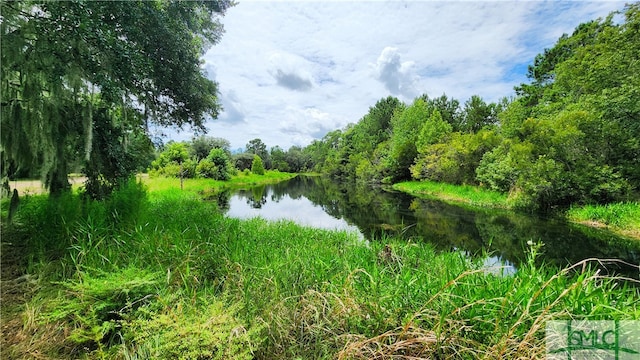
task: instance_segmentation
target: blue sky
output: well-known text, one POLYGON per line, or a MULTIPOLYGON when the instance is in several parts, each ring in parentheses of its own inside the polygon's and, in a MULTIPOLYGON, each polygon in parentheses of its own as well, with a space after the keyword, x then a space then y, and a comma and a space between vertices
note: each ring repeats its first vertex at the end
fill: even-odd
MULTIPOLYGON (((379 99, 392 95, 406 102, 424 93, 434 97, 445 93, 463 103, 473 95, 479 95, 489 102, 514 94, 512 87, 526 81, 526 69, 537 54, 552 46, 563 33, 571 33, 578 24, 601 17, 624 7, 624 2, 614 1, 340 1, 239 1, 222 20, 226 30, 222 40, 203 56, 203 66, 209 77, 219 83, 220 97, 225 110, 218 119, 207 122, 208 135, 230 140, 232 149, 242 148, 252 139, 259 138, 269 147, 278 145, 286 150, 293 145, 305 146, 328 132, 358 121, 379 99)), ((169 129, 167 139, 188 140, 194 135, 189 130, 178 132, 169 129)))

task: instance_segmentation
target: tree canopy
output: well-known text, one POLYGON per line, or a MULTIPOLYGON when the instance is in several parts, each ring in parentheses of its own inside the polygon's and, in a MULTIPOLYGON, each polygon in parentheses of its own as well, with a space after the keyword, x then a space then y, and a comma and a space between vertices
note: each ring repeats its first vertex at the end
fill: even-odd
MULTIPOLYGON (((54 194, 67 188, 67 165, 74 158, 84 158, 88 164, 87 175, 97 179, 102 173, 112 171, 114 181, 133 171, 130 165, 123 163, 116 171, 103 165, 126 157, 128 139, 135 133, 144 132, 150 122, 160 125, 190 126, 203 131, 206 116, 216 117, 221 109, 217 96, 217 84, 206 77, 201 68, 201 57, 208 48, 219 41, 223 31, 219 19, 234 2, 226 0, 208 1, 34 1, 2 2, 0 32, 2 37, 1 96, 2 109, 1 146, 4 178, 9 163, 18 168, 23 167, 40 170, 46 185, 54 194), (112 149, 96 152, 97 147, 112 149)), ((107 188, 115 184, 106 183, 107 188)))

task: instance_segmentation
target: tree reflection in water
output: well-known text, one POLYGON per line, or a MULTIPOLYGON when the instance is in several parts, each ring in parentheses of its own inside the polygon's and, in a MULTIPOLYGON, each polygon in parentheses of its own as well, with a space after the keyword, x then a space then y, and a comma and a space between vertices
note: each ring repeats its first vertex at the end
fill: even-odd
MULTIPOLYGON (((427 241, 440 251, 459 250, 473 257, 489 255, 485 260, 487 267, 503 263, 508 269, 519 266, 526 258, 528 249, 527 242, 543 243, 542 255, 537 261, 563 266, 589 258, 618 258, 633 264, 640 263, 640 244, 604 231, 566 222, 560 219, 538 217, 505 210, 485 209, 472 209, 448 204, 440 201, 415 198, 406 194, 377 188, 338 183, 322 177, 298 176, 290 181, 238 191, 232 195, 218 200, 229 216, 243 218, 259 216, 270 220, 285 219, 292 220, 304 225, 325 228, 358 231, 366 240, 375 241, 386 236, 394 236, 414 241, 427 241)), ((639 277, 637 269, 618 269, 624 274, 639 277)))

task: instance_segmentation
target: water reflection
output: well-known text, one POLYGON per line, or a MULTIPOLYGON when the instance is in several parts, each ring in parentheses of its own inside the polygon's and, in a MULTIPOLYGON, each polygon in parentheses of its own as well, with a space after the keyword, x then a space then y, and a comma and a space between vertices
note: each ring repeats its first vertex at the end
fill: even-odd
MULTIPOLYGON (((438 250, 461 250, 473 256, 489 254, 491 264, 504 264, 515 268, 526 259, 527 242, 544 243, 542 261, 562 266, 580 261, 586 258, 618 258, 633 264, 640 263, 640 243, 621 238, 607 232, 567 223, 556 219, 547 219, 501 210, 481 209, 473 210, 447 204, 442 202, 415 198, 402 193, 367 187, 340 184, 321 177, 300 176, 289 181, 273 185, 261 186, 231 194, 224 194, 217 200, 229 216, 243 218, 258 216, 268 219, 290 219, 305 225, 323 228, 352 230, 360 233, 367 239, 374 241, 388 235, 429 242, 438 250)), ((638 278, 638 268, 616 269, 638 278)))
POLYGON ((319 228, 347 230, 360 233, 358 227, 351 225, 344 219, 334 217, 326 213, 321 206, 315 204, 306 198, 302 197, 294 198, 286 194, 269 194, 270 190, 264 188, 258 192, 260 196, 256 197, 256 192, 248 191, 241 191, 230 197, 229 204, 229 209, 226 214, 229 216, 243 219, 257 217, 261 217, 270 220, 293 220, 300 224, 319 228))

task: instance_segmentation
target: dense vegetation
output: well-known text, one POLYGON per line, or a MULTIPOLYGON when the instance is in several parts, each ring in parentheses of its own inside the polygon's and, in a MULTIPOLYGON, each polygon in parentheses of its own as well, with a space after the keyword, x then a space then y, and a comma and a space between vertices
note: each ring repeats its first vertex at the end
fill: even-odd
MULTIPOLYGON (((158 178, 148 180, 148 194, 141 184, 131 183, 111 195, 107 201, 94 201, 71 193, 54 198, 43 196, 24 197, 12 225, 3 224, 3 271, 8 271, 6 253, 16 257, 20 277, 2 283, 3 297, 16 293, 26 297, 24 306, 10 307, 3 301, 2 355, 12 359, 35 353, 40 358, 89 358, 228 359, 327 358, 362 359, 408 356, 431 358, 543 358, 545 321, 577 317, 591 319, 639 319, 638 289, 588 270, 588 262, 563 270, 535 261, 540 245, 530 244, 530 259, 513 275, 502 274, 499 268, 489 269, 460 252, 436 253, 428 243, 385 238, 369 243, 350 233, 314 229, 287 222, 269 223, 261 219, 241 220, 221 216, 214 202, 202 202, 198 187, 206 180, 193 179, 181 192, 178 179, 158 178)), ((2 208, 5 221, 7 203, 2 208)))
POLYGON ((562 36, 554 46, 536 57, 528 72, 530 83, 517 86, 517 97, 488 104, 478 96, 473 96, 463 104, 446 96, 432 98, 425 94, 407 105, 392 97, 381 99, 356 124, 331 132, 305 149, 312 157, 317 170, 343 180, 391 183, 409 179, 475 185, 507 194, 509 207, 543 211, 572 204, 595 204, 628 200, 636 197, 640 186, 640 64, 640 4, 627 5, 621 16, 617 13, 578 26, 572 34, 562 36))
POLYGON ((164 146, 155 160, 150 163, 150 175, 155 176, 164 176, 182 178, 209 178, 217 180, 228 180, 232 175, 236 175, 238 171, 250 171, 258 175, 263 175, 265 170, 276 170, 284 172, 299 172, 308 171, 310 164, 309 157, 301 151, 300 147, 293 146, 286 152, 276 145, 267 152, 267 147, 259 137, 248 142, 244 151, 232 154, 227 139, 204 136, 199 136, 187 142, 170 142, 164 146))

